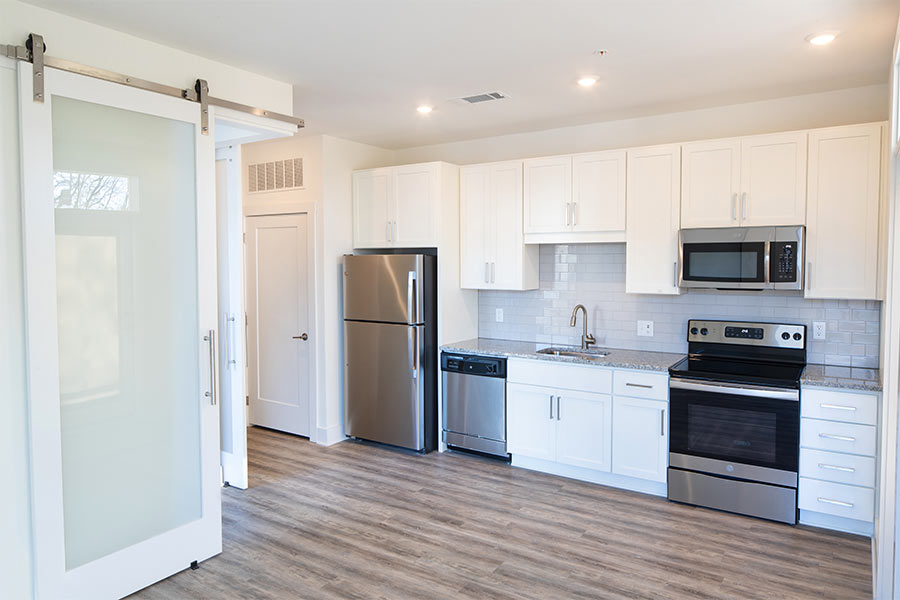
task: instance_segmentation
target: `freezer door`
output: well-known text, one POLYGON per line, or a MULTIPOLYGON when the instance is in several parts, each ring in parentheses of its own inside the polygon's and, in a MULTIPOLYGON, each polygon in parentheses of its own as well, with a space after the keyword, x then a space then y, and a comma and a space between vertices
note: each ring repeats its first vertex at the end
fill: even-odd
POLYGON ((344 257, 343 305, 344 319, 413 324, 424 322, 422 283, 424 282, 424 255, 349 255, 344 257))
POLYGON ((345 433, 350 436, 418 450, 424 449, 424 326, 410 326, 393 324, 345 321, 345 433))

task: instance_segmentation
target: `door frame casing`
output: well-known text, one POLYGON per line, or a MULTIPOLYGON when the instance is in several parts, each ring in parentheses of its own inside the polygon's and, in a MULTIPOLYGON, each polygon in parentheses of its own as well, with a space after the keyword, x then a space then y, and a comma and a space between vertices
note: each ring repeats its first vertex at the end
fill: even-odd
MULTIPOLYGON (((313 344, 310 350, 308 387, 309 433, 309 441, 318 442, 318 369, 317 358, 323 346, 318 334, 318 322, 317 299, 319 287, 319 274, 316 268, 317 260, 317 215, 318 207, 315 202, 298 202, 292 204, 290 210, 268 210, 263 207, 244 207, 244 233, 248 228, 247 219, 257 217, 274 217, 307 214, 307 270, 308 286, 307 290, 308 300, 307 306, 310 340, 313 344)), ((247 279, 249 254, 244 243, 244 308, 249 307, 249 279, 247 279)), ((246 380, 249 394, 249 384, 252 379, 249 372, 252 367, 248 359, 246 380)), ((247 334, 245 340, 248 356, 251 342, 247 334)))
POLYGON ((64 537, 61 428, 59 396, 56 287, 55 259, 54 209, 52 203, 52 99, 54 87, 64 86, 65 97, 191 123, 195 127, 196 203, 197 217, 199 334, 216 328, 215 218, 214 175, 213 137, 201 135, 199 107, 171 98, 50 68, 45 69, 45 103, 32 101, 33 76, 30 64, 22 62, 18 66, 23 246, 26 319, 26 372, 28 392, 29 439, 34 573, 34 593, 37 598, 76 597, 122 597, 186 568, 193 561, 202 561, 221 552, 221 498, 219 480, 219 412, 201 392, 208 386, 211 365, 208 346, 197 339, 199 383, 196 400, 199 404, 202 508, 201 518, 78 567, 66 571, 64 537))

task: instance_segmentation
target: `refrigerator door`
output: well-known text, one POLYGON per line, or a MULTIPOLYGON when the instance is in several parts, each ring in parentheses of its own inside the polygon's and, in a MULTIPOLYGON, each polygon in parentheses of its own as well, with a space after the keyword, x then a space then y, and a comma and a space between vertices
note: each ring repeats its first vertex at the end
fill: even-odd
POLYGON ((344 257, 344 270, 343 301, 344 319, 362 321, 415 324, 424 322, 422 283, 424 282, 424 255, 393 254, 389 255, 348 255, 344 257))
POLYGON ((350 436, 408 448, 419 451, 425 448, 424 415, 424 326, 410 326, 397 324, 345 321, 345 433, 350 436))

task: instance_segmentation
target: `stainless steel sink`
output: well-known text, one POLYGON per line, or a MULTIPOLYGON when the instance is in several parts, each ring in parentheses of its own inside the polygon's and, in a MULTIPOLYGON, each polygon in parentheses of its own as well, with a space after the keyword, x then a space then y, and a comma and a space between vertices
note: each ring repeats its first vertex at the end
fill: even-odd
POLYGON ((537 354, 542 354, 555 356, 581 358, 581 359, 594 360, 600 359, 609 355, 609 351, 595 350, 582 351, 570 348, 552 347, 548 347, 537 350, 537 354))

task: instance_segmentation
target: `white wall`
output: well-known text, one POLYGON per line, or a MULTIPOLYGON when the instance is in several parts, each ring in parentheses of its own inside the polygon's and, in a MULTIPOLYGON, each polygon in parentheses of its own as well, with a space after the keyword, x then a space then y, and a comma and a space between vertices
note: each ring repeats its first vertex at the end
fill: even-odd
MULTIPOLYGON (((0 5, 0 44, 23 45, 30 32, 44 36, 48 55, 73 61, 182 88, 192 87, 197 78, 207 79, 212 96, 292 115, 292 85, 272 79, 97 25, 14 0, 1 0, 0 5)), ((210 23, 197 23, 198 27, 210 26, 210 23)))
POLYGON ((24 360, 24 327, 21 222, 19 195, 18 127, 16 71, 13 61, 0 57, 0 400, 0 480, 3 484, 0 494, 0 579, 4 597, 27 598, 31 593, 31 559, 30 512, 24 360))
POLYGON ((887 84, 869 86, 749 103, 615 121, 605 122, 398 150, 395 155, 399 164, 441 160, 461 165, 493 161, 706 139, 884 120, 888 118, 886 99, 889 95, 887 84))

